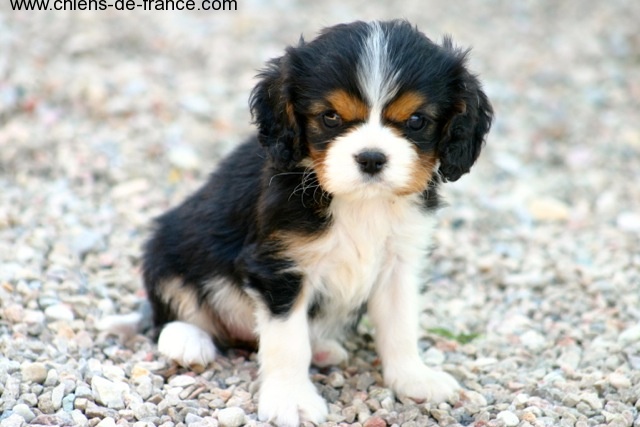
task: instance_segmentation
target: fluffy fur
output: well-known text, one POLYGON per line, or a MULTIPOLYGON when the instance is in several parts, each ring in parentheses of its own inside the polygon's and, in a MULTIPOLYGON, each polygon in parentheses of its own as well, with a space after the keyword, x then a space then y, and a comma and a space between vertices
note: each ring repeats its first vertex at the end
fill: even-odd
POLYGON ((424 367, 418 349, 418 294, 434 221, 432 214, 438 205, 437 189, 442 182, 458 180, 476 161, 491 123, 492 109, 476 77, 465 68, 466 51, 455 48, 447 37, 439 46, 405 21, 342 24, 324 30, 315 40, 288 48, 283 56, 270 61, 260 75, 249 104, 259 132, 224 160, 205 185, 182 204, 160 217, 144 254, 144 279, 157 327, 163 327, 159 339, 160 352, 184 365, 209 363, 217 350, 232 346, 257 347, 260 365, 259 418, 292 427, 304 420, 318 423, 324 420, 328 408, 307 376, 311 362, 321 366, 343 362, 348 355, 339 342, 366 309, 376 330, 376 344, 382 363, 385 383, 399 393, 416 399, 440 401, 453 397, 459 385, 450 375, 424 367))

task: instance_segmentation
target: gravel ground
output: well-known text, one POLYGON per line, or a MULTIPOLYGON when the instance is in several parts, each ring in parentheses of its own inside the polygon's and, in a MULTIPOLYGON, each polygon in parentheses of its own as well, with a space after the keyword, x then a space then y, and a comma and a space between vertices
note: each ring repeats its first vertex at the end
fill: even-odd
POLYGON ((423 320, 425 362, 451 372, 467 389, 459 403, 436 405, 398 400, 383 385, 366 322, 361 325, 364 334, 347 345, 352 355, 347 367, 311 372, 315 383, 330 403, 330 418, 324 425, 403 426, 640 426, 640 32, 640 1, 527 2, 399 1, 389 5, 333 0, 303 4, 286 1, 239 0, 237 12, 11 12, 4 2, 0 10, 0 426, 45 425, 225 426, 258 425, 252 392, 257 370, 255 356, 232 351, 201 373, 176 368, 160 357, 149 335, 120 339, 97 330, 103 316, 137 311, 143 296, 139 271, 141 245, 148 233, 150 220, 199 186, 220 157, 251 132, 247 102, 256 69, 303 33, 311 37, 322 26, 357 19, 408 17, 434 39, 449 32, 460 45, 473 45, 472 68, 480 73, 498 115, 485 151, 473 172, 445 189, 449 206, 441 210, 423 320))

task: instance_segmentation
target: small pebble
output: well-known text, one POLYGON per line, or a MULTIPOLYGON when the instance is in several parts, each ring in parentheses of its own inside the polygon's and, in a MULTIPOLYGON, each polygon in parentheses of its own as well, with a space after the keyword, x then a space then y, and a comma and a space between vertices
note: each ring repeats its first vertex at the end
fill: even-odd
POLYGON ((13 304, 5 308, 3 311, 4 318, 10 322, 14 323, 18 323, 23 321, 25 315, 25 311, 23 306, 17 304, 13 304))
POLYGON ((21 372, 23 380, 28 382, 43 383, 47 377, 47 373, 48 371, 46 367, 43 363, 36 362, 32 363, 26 362, 21 366, 21 372))
POLYGON ((69 322, 74 320, 75 316, 72 309, 68 305, 64 304, 56 304, 47 307, 44 312, 47 319, 51 321, 65 321, 69 322))
POLYGON ((378 416, 373 416, 369 418, 363 423, 363 427, 387 427, 387 424, 388 425, 384 419, 378 416))
POLYGON ((71 417, 73 421, 73 425, 76 426, 80 427, 84 427, 88 425, 88 419, 80 410, 76 409, 72 411, 71 412, 71 417))
POLYGON ((427 365, 436 366, 440 366, 445 362, 446 358, 445 354, 440 350, 434 347, 430 347, 424 354, 424 361, 427 365))
POLYGON ((328 384, 329 385, 334 388, 341 388, 343 387, 345 383, 345 379, 343 375, 339 372, 335 371, 329 375, 327 380, 328 384))
POLYGON ((538 332, 533 330, 529 330, 520 336, 520 340, 523 345, 529 350, 536 352, 541 351, 545 347, 546 343, 546 339, 538 332))
POLYGON ((551 198, 539 198, 530 202, 529 207, 529 211, 533 218, 539 221, 564 221, 568 219, 570 212, 569 206, 565 203, 557 199, 551 198))
POLYGON ((128 386, 123 383, 116 383, 98 376, 94 376, 92 379, 91 384, 93 395, 97 401, 110 408, 119 409, 123 409, 125 405, 123 398, 123 393, 128 391, 128 386))
POLYGON ((198 155, 192 147, 183 145, 179 145, 170 149, 168 156, 169 160, 171 164, 180 169, 187 170, 194 170, 198 168, 200 164, 200 160, 198 155))
POLYGON ((52 390, 51 398, 53 407, 56 411, 62 407, 62 403, 64 396, 65 389, 65 385, 61 383, 52 390))
POLYGON ((62 409, 66 412, 70 413, 73 411, 74 407, 74 403, 76 398, 75 394, 67 394, 62 400, 62 409))
POLYGON ((630 232, 640 232, 640 214, 633 212, 623 212, 618 215, 616 219, 617 226, 622 230, 630 232))
POLYGON ((614 372, 609 375, 608 379, 612 386, 613 386, 617 389, 625 389, 630 388, 632 383, 628 376, 621 373, 614 372))
POLYGON ((111 417, 107 417, 103 419, 95 426, 98 427, 115 427, 116 425, 115 419, 111 417))
POLYGON ((597 410, 601 410, 603 407, 603 403, 596 393, 591 393, 588 392, 580 394, 580 397, 581 401, 587 403, 592 409, 597 410))
POLYGON ((624 330, 618 337, 618 341, 623 345, 629 345, 636 342, 640 342, 640 324, 636 324, 624 330))
POLYGON ((0 427, 23 427, 25 424, 25 419, 21 416, 18 414, 14 413, 5 418, 0 421, 0 427))
POLYGON ((229 408, 220 409, 217 414, 217 416, 220 427, 238 427, 242 425, 246 422, 246 417, 245 413, 243 409, 238 407, 227 407, 229 408))
POLYGON ((55 386, 58 384, 59 380, 59 375, 56 369, 49 369, 47 373, 46 380, 45 378, 44 385, 47 386, 55 386))
POLYGON ((516 426, 518 425, 520 421, 517 415, 512 412, 508 411, 503 411, 499 413, 498 412, 497 419, 503 421, 505 425, 505 426, 510 427, 516 426))
POLYGON ((16 414, 20 415, 27 423, 30 423, 35 417, 36 416, 32 410, 25 404, 16 404, 12 409, 13 413, 16 414))

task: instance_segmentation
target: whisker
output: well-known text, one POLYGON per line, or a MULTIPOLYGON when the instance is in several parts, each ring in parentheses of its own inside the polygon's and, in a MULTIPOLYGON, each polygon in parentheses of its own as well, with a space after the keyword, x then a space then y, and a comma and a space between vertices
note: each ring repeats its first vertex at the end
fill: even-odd
POLYGON ((304 175, 305 172, 284 172, 273 175, 271 178, 270 178, 268 186, 270 186, 274 178, 285 175, 300 175, 300 174, 304 175))

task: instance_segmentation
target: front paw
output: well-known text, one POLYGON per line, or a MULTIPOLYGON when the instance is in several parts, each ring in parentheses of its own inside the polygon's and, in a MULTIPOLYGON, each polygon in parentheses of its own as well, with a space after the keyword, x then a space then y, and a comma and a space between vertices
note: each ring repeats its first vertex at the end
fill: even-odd
POLYGON ((447 373, 433 370, 419 362, 412 366, 393 367, 384 375, 386 384, 390 386, 397 394, 408 397, 417 401, 426 401, 434 403, 440 403, 446 401, 452 401, 456 400, 459 394, 460 387, 458 383, 452 376, 447 373))
POLYGON ((327 406, 323 398, 319 395, 311 382, 306 378, 300 381, 286 380, 265 379, 260 386, 258 408, 258 416, 261 421, 271 422, 280 427, 298 427, 302 421, 308 421, 318 424, 324 422, 328 413, 327 406))

